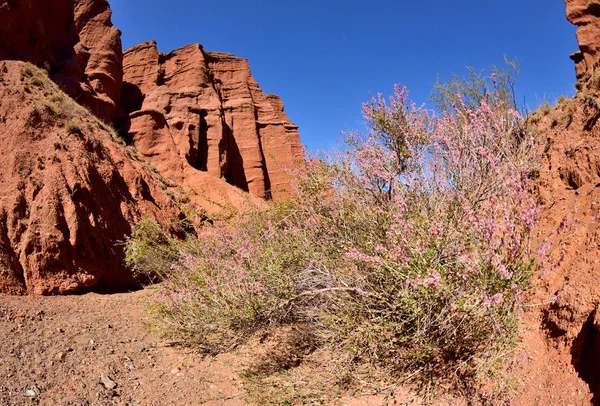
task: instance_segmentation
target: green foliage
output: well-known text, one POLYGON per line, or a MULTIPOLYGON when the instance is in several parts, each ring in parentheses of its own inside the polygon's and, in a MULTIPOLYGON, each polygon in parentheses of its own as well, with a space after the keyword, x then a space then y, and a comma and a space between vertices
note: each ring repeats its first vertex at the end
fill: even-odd
POLYGON ((519 110, 514 89, 520 72, 520 68, 517 60, 510 60, 505 55, 506 68, 503 69, 494 65, 490 67, 491 72, 488 76, 484 69, 478 72, 472 67, 468 67, 469 73, 468 77, 462 77, 454 74, 448 82, 440 83, 439 78, 434 85, 430 98, 438 110, 442 115, 452 114, 456 108, 464 105, 464 109, 477 110, 483 100, 494 106, 494 109, 508 109, 519 110))
POLYGON ((176 261, 178 256, 172 244, 174 242, 154 220, 146 219, 138 223, 131 237, 128 238, 129 243, 125 245, 126 265, 132 268, 136 273, 147 275, 154 279, 164 277, 166 272, 169 272, 172 263, 176 261))

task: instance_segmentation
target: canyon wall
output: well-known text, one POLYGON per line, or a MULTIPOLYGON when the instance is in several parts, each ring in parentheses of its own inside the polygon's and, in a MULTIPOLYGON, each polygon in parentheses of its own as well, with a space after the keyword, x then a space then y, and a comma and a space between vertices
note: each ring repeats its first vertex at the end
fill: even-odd
POLYGON ((200 172, 222 179, 238 188, 263 199, 284 199, 290 186, 290 175, 286 172, 294 168, 302 158, 302 150, 297 129, 283 112, 283 104, 277 96, 264 94, 251 75, 247 60, 223 53, 207 52, 197 43, 166 54, 159 53, 155 42, 147 42, 124 51, 124 82, 121 105, 130 117, 129 133, 138 150, 164 174, 181 180, 184 184, 193 183, 195 177, 203 176, 200 172))
POLYGON ((115 115, 120 94, 122 81, 122 49, 119 30, 111 24, 111 9, 105 0, 60 0, 49 2, 41 0, 0 0, 0 60, 19 60, 31 62, 47 70, 55 81, 76 100, 87 107, 97 116, 107 122, 111 122, 115 115))
POLYGON ((124 288, 136 281, 124 264, 122 241, 142 218, 150 217, 175 233, 172 224, 183 218, 182 205, 196 213, 214 213, 263 206, 266 199, 285 200, 291 186, 291 171, 303 157, 297 128, 288 119, 278 96, 264 94, 252 77, 247 60, 227 54, 207 52, 197 43, 166 54, 159 53, 155 42, 147 42, 123 52, 119 30, 112 25, 110 5, 104 0, 0 0, 0 143, 0 293, 63 294, 90 290, 124 288), (108 126, 118 127, 120 137, 108 126))
POLYGON ((576 74, 578 79, 586 75, 591 75, 598 66, 600 55, 600 24, 600 1, 596 0, 565 0, 567 19, 572 23, 577 26, 577 39, 579 46, 579 50, 571 55, 576 65, 576 74))
POLYGON ((515 406, 535 404, 545 405, 588 404, 600 404, 600 314, 597 307, 600 302, 600 227, 600 129, 597 124, 600 117, 600 82, 597 71, 600 46, 600 2, 585 0, 566 0, 566 17, 577 26, 577 40, 580 50, 573 55, 578 83, 576 96, 569 98, 559 98, 554 108, 534 113, 529 122, 539 135, 543 150, 539 165, 537 198, 540 204, 540 221, 536 231, 536 244, 550 243, 550 259, 533 279, 534 287, 529 294, 528 308, 524 313, 523 344, 517 357, 522 368, 518 373, 523 383, 522 392, 514 402, 515 406))
POLYGON ((91 289, 120 289, 131 285, 135 280, 124 264, 123 241, 138 221, 149 216, 167 228, 171 226, 172 220, 182 216, 175 202, 165 192, 166 181, 149 170, 131 147, 124 146, 106 125, 62 92, 41 70, 21 61, 0 61, 0 187, 0 292, 11 293, 60 294, 80 292, 91 289))

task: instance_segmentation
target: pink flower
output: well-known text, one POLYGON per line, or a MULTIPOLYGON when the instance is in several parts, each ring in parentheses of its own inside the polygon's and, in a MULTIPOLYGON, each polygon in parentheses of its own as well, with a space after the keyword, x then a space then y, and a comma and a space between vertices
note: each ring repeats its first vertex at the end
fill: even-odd
POLYGON ((536 252, 536 254, 539 258, 544 259, 546 258, 550 250, 551 246, 550 240, 546 240, 541 244, 536 252))
POLYGON ((433 271, 430 275, 424 278, 421 284, 421 285, 425 287, 429 287, 440 288, 442 285, 442 279, 440 275, 437 271, 433 271))
POLYGON ((429 229, 429 231, 430 235, 435 236, 437 236, 440 232, 440 230, 438 226, 436 225, 432 225, 429 229))
POLYGON ((511 279, 513 275, 512 272, 508 271, 508 270, 505 265, 500 265, 498 269, 498 273, 503 277, 506 279, 511 279))
POLYGON ((483 304, 487 307, 490 308, 494 306, 500 305, 503 302, 504 298, 504 294, 502 293, 498 293, 496 294, 490 298, 485 294, 483 295, 482 300, 483 304))

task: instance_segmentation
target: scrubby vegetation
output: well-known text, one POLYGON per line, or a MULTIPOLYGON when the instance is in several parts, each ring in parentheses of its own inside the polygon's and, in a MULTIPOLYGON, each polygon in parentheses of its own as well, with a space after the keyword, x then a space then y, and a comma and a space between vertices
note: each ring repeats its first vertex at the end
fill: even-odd
POLYGON ((36 115, 42 115, 46 114, 53 118, 59 123, 65 122, 66 132, 71 135, 81 133, 85 127, 90 131, 94 128, 100 128, 107 132, 115 140, 124 146, 124 140, 119 136, 114 128, 110 125, 101 120, 94 115, 85 107, 79 104, 69 96, 55 83, 48 76, 48 72, 30 63, 25 63, 21 73, 21 81, 26 82, 24 88, 27 93, 32 91, 31 85, 43 94, 36 109, 36 115), (83 117, 89 118, 89 123, 84 122, 83 117))
POLYGON ((438 86, 440 114, 412 103, 407 90, 399 85, 391 98, 377 97, 363 106, 369 132, 348 134, 344 151, 309 160, 297 174, 298 180, 293 198, 286 204, 273 204, 269 210, 239 214, 233 222, 205 224, 199 238, 173 239, 150 220, 141 223, 126 244, 128 263, 137 271, 163 279, 154 308, 167 331, 211 353, 229 350, 260 330, 295 323, 308 330, 315 346, 328 347, 348 364, 373 364, 395 376, 426 384, 448 381, 470 385, 493 368, 515 345, 517 337, 516 308, 534 270, 531 233, 537 219, 537 207, 529 192, 536 150, 534 140, 511 101, 515 100, 497 74, 476 83, 460 82, 465 87, 454 93, 452 87, 438 86), (474 92, 465 100, 465 89, 474 92))

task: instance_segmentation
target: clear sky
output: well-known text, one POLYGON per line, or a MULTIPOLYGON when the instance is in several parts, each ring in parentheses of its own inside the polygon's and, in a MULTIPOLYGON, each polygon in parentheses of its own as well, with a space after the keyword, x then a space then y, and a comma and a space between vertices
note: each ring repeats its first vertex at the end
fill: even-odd
POLYGON ((208 50, 226 52, 249 59, 253 75, 265 92, 281 95, 290 119, 300 126, 301 141, 312 151, 334 145, 342 130, 365 129, 360 107, 372 94, 392 92, 394 83, 406 85, 417 104, 426 102, 437 75, 443 80, 453 74, 466 75, 466 65, 479 68, 502 63, 504 54, 520 59, 522 70, 518 86, 519 97, 532 109, 545 99, 554 100, 561 94, 569 96, 574 93, 575 72, 569 54, 577 50, 575 28, 565 19, 565 8, 563 0, 426 0, 414 1, 392 0, 237 0, 221 1, 175 0, 111 0, 114 24, 121 29, 124 48, 152 39, 157 40, 160 51, 167 52, 190 43, 199 42, 208 50))

